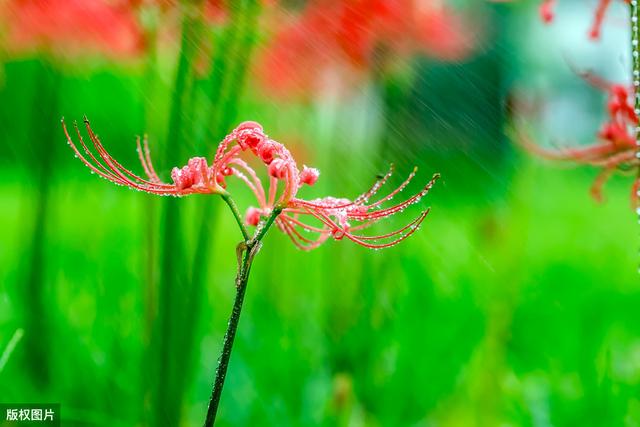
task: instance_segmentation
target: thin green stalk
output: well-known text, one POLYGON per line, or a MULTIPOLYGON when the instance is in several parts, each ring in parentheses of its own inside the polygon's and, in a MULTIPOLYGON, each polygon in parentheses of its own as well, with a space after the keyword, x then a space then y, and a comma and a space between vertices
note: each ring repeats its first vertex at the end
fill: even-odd
MULTIPOLYGON (((281 209, 275 208, 269 217, 259 225, 253 238, 245 237, 245 240, 237 246, 238 262, 238 269, 236 279, 236 294, 228 325, 223 341, 223 346, 218 361, 212 392, 204 425, 204 427, 212 427, 215 421, 226 376, 235 337, 240 317, 247 286, 251 267, 254 259, 261 247, 261 241, 277 217, 281 213, 281 209)), ((236 206, 228 195, 225 200, 230 200, 229 207, 236 206)))
POLYGON ((256 234, 252 240, 255 241, 261 241, 277 217, 282 211, 282 208, 277 207, 273 209, 271 214, 263 224, 259 224, 256 230, 256 234))
POLYGON ((247 229, 244 224, 242 217, 235 203, 231 197, 228 193, 223 193, 222 197, 225 202, 229 207, 240 229, 244 239, 246 241, 250 240, 250 235, 247 229))

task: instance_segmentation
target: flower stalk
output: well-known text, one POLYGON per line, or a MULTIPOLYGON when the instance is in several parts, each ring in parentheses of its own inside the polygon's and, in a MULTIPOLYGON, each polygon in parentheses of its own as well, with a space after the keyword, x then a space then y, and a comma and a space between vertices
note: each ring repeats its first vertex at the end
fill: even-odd
POLYGON ((244 241, 250 240, 250 235, 247 229, 244 224, 242 216, 236 204, 229 193, 224 192, 221 197, 229 207, 240 229, 244 239, 244 241))
MULTIPOLYGON (((257 228, 254 236, 250 238, 241 220, 237 221, 246 239, 237 245, 238 267, 236 279, 236 293, 232 310, 223 342, 223 346, 219 357, 204 427, 212 427, 214 424, 227 372, 234 341, 240 317, 249 277, 250 270, 254 259, 261 247, 263 238, 277 217, 281 213, 281 209, 274 209, 269 217, 264 220, 257 228)), ((231 209, 234 216, 238 219, 236 204, 227 193, 222 196, 231 209)))

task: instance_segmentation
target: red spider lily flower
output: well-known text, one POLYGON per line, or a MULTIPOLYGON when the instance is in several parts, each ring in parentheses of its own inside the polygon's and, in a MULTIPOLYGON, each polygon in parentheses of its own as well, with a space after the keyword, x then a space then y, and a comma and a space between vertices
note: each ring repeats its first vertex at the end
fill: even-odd
POLYGON ((9 0, 4 2, 0 12, 0 25, 3 35, 3 43, 8 51, 13 54, 28 52, 43 51, 61 56, 76 55, 85 55, 90 52, 118 58, 135 56, 141 52, 144 46, 143 35, 137 21, 135 10, 126 1, 90 0, 9 0))
POLYGON ((438 59, 454 61, 463 59, 470 54, 474 46, 470 25, 439 1, 397 0, 325 0, 310 3, 297 15, 291 14, 287 16, 289 22, 279 25, 272 41, 266 50, 258 71, 264 81, 264 86, 275 93, 288 93, 297 90, 308 90, 319 80, 328 69, 339 69, 344 71, 359 72, 397 66, 398 60, 422 53, 438 59))
POLYGON ((368 228, 382 219, 402 211, 409 206, 418 202, 427 194, 439 177, 438 173, 417 193, 402 202, 387 208, 381 208, 382 204, 390 200, 402 191, 408 184, 415 174, 415 170, 410 175, 400 186, 375 202, 369 203, 370 199, 374 196, 391 175, 392 169, 382 179, 377 181, 370 190, 362 194, 352 201, 348 199, 329 197, 307 201, 295 198, 289 201, 286 208, 278 219, 278 225, 281 230, 288 234, 292 241, 301 249, 310 250, 320 245, 330 234, 334 239, 339 240, 345 237, 364 247, 376 249, 394 246, 415 232, 427 215, 430 210, 425 210, 414 220, 397 230, 381 235, 370 236, 354 234, 354 232, 368 228), (315 226, 300 220, 304 216, 313 218, 320 222, 320 226, 315 226), (318 233, 315 240, 305 237, 302 232, 318 233))
MULTIPOLYGON (((638 125, 638 117, 634 111, 633 88, 618 84, 613 84, 588 73, 582 73, 582 77, 592 85, 608 93, 607 105, 608 119, 601 127, 597 135, 598 142, 588 146, 577 148, 562 148, 555 150, 542 148, 523 137, 522 141, 526 148, 543 157, 554 160, 564 160, 598 167, 602 169, 592 185, 591 192, 594 198, 599 201, 603 200, 602 193, 602 186, 615 171, 635 171, 640 165, 640 160, 637 156, 638 149, 635 132, 638 125)), ((637 205, 640 180, 636 179, 632 187, 631 200, 633 205, 637 205)))
MULTIPOLYGON (((598 4, 596 8, 594 21, 589 32, 590 38, 597 39, 600 37, 601 29, 607 9, 612 1, 610 0, 598 0, 598 4)), ((540 6, 539 12, 542 20, 546 23, 551 23, 553 20, 555 15, 554 11, 557 0, 543 0, 540 6)), ((623 0, 625 3, 630 4, 630 0, 623 0)))
POLYGON ((319 170, 305 166, 300 170, 288 149, 283 145, 267 136, 260 125, 254 122, 243 122, 222 140, 210 166, 205 158, 196 157, 189 160, 186 166, 173 169, 171 173, 173 183, 163 183, 155 172, 146 139, 141 143, 138 137, 137 145, 140 162, 147 177, 142 177, 125 168, 108 153, 85 118, 86 129, 94 149, 89 149, 76 125, 80 148, 74 143, 63 121, 63 128, 69 144, 77 157, 95 173, 111 182, 156 195, 182 196, 196 193, 207 194, 226 194, 226 177, 234 177, 246 185, 255 196, 259 207, 251 207, 246 211, 245 222, 249 225, 258 226, 262 217, 270 215, 275 208, 282 211, 275 220, 279 229, 290 237, 298 248, 308 250, 318 247, 331 236, 338 241, 345 237, 364 247, 376 249, 390 247, 405 239, 416 231, 428 213, 428 208, 408 224, 392 232, 380 235, 364 235, 357 233, 388 217, 393 215, 418 202, 431 188, 439 176, 435 175, 418 193, 397 204, 387 207, 382 206, 403 191, 415 175, 415 171, 397 188, 375 202, 368 202, 390 178, 392 170, 374 184, 369 190, 353 200, 332 197, 310 200, 298 198, 297 193, 305 185, 314 185, 319 176, 319 170), (250 154, 264 165, 268 173, 269 185, 267 190, 255 170, 240 156, 245 153, 250 154))

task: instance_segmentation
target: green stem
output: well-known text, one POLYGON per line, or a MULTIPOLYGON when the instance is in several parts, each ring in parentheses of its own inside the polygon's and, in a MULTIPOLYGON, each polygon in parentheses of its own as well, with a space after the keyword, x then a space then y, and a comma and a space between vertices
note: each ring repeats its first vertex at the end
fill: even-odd
POLYGON ((242 233, 244 240, 247 241, 250 239, 250 235, 242 220, 242 216, 239 211, 236 204, 231 197, 229 193, 222 193, 222 197, 229 207, 242 233))
POLYGON ((255 241, 261 241, 262 239, 277 217, 282 211, 282 208, 276 206, 273 210, 270 216, 266 220, 263 224, 259 224, 257 229, 256 234, 252 240, 255 241))
MULTIPOLYGON (((238 260, 238 269, 236 279, 236 294, 226 333, 224 337, 222 350, 219 358, 211 396, 205 421, 203 427, 212 427, 215 421, 224 384, 235 337, 240 317, 249 277, 250 270, 255 256, 261 247, 261 240, 282 210, 277 208, 272 211, 270 216, 259 225, 253 238, 249 238, 247 233, 244 241, 237 246, 238 260)), ((229 195, 222 195, 234 212, 235 204, 229 195)), ((247 229, 243 229, 244 236, 247 229)))

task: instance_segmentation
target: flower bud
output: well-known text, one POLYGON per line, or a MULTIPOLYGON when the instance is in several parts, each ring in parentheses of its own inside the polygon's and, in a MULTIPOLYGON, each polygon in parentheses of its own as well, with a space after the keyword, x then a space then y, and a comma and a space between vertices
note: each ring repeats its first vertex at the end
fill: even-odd
POLYGON ((268 165, 274 160, 275 150, 275 145, 270 141, 265 141, 257 147, 257 153, 258 155, 264 163, 268 165))
POLYGON ((171 173, 171 177, 175 185, 178 190, 182 190, 190 186, 188 182, 188 180, 186 176, 183 176, 183 170, 177 167, 173 167, 171 173))
POLYGON ((312 186, 317 182, 319 175, 318 169, 310 168, 305 165, 299 177, 300 185, 305 184, 312 186))
POLYGON ((227 185, 226 184, 225 177, 222 173, 218 172, 216 176, 216 183, 221 186, 221 187, 226 189, 227 185))
POLYGON ((285 178, 286 174, 287 163, 281 158, 277 158, 270 163, 268 169, 269 176, 279 179, 285 178))
POLYGON ((247 121, 242 123, 237 127, 235 131, 237 135, 237 141, 243 151, 247 148, 255 149, 260 143, 264 141, 265 137, 262 126, 255 122, 247 121))
POLYGON ((248 130, 253 130, 257 131, 261 133, 263 132, 263 128, 262 127, 259 123, 252 121, 244 121, 237 126, 236 129, 237 132, 248 130))
POLYGON ((245 224, 253 226, 257 226, 260 220, 261 216, 261 210, 257 208, 253 207, 249 207, 246 212, 245 217, 245 224))

